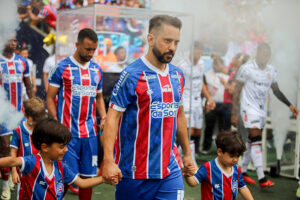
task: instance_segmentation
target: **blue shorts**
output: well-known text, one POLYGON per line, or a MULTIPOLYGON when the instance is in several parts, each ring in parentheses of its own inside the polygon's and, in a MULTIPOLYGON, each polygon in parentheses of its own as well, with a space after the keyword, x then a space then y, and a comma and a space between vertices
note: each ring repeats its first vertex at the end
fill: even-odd
POLYGON ((164 179, 122 179, 116 187, 115 199, 118 200, 142 200, 140 199, 147 200, 176 200, 184 200, 184 190, 183 179, 180 171, 175 171, 177 172, 172 173, 164 179))
POLYGON ((64 156, 63 160, 66 165, 76 174, 77 174, 88 177, 92 177, 97 175, 98 143, 98 139, 95 135, 95 137, 85 138, 72 138, 68 144, 67 147, 68 147, 68 151, 64 156))

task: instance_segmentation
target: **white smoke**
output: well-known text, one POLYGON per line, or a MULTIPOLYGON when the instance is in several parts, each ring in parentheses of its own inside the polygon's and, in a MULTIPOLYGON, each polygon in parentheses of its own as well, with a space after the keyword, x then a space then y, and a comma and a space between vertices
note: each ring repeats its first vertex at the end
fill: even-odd
MULTIPOLYGON (((206 45, 211 45, 219 52, 226 52, 224 42, 227 43, 232 39, 238 42, 244 40, 248 33, 243 31, 259 28, 265 29, 266 37, 266 42, 270 44, 272 51, 271 63, 278 72, 278 82, 281 90, 291 102, 293 105, 297 106, 297 87, 300 70, 300 58, 297 53, 300 52, 300 31, 298 19, 300 18, 299 7, 300 9, 300 1, 296 0, 237 0, 233 1, 225 0, 221 1, 203 0, 191 0, 187 1, 177 0, 166 0, 162 1, 156 0, 153 5, 153 9, 182 12, 194 15, 195 18, 194 35, 195 40, 201 39, 206 45), (253 10, 248 11, 246 5, 253 8, 253 10), (255 13, 256 17, 252 14, 255 13)), ((290 125, 290 119, 291 113, 286 105, 282 104, 272 93, 270 105, 274 139, 277 152, 277 159, 281 159, 283 146, 285 141, 287 130, 290 125)), ((183 35, 182 41, 185 40, 183 35)))
MULTIPOLYGON (((18 19, 17 8, 17 4, 15 0, 0 0, 0 39, 0 50, 1 54, 6 43, 15 33, 19 23, 18 19)), ((11 107, 10 103, 8 102, 6 98, 6 94, 3 88, 1 86, 0 89, 0 124, 5 123, 7 128, 11 130, 15 128, 22 119, 23 115, 20 113, 14 111, 15 109, 11 107)))

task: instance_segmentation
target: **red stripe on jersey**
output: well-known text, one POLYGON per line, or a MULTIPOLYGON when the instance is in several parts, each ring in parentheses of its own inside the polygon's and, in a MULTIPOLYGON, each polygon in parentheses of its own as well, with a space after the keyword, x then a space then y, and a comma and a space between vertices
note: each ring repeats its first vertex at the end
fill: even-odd
POLYGON ((61 161, 57 161, 58 167, 59 170, 62 176, 62 182, 64 186, 64 176, 62 162, 61 161))
POLYGON ((120 159, 120 129, 121 121, 122 121, 120 118, 118 125, 118 130, 117 134, 118 132, 117 137, 115 143, 115 163, 118 164, 120 159))
POLYGON ((212 200, 213 198, 212 186, 211 173, 211 169, 210 162, 206 162, 205 164, 204 162, 204 165, 206 169, 207 173, 207 180, 206 178, 207 183, 205 183, 201 184, 201 199, 212 200))
POLYGON ((68 65, 64 71, 62 75, 64 82, 64 101, 62 117, 62 124, 63 124, 71 130, 71 117, 70 113, 71 107, 71 101, 72 93, 71 89, 72 85, 72 80, 70 79, 71 75, 70 65, 68 65))
POLYGON ((147 174, 148 168, 147 170, 148 156, 148 146, 149 128, 150 102, 150 98, 147 92, 149 89, 147 82, 148 81, 142 78, 146 75, 142 73, 137 83, 136 89, 138 105, 138 131, 134 149, 135 149, 134 165, 136 166, 136 170, 134 173, 134 178, 142 179, 146 179, 147 178, 147 174))
POLYGON ((180 96, 181 94, 180 102, 182 100, 182 96, 184 88, 184 82, 183 75, 177 72, 177 75, 181 76, 180 77, 180 81, 179 79, 181 86, 181 93, 180 96))
MULTIPOLYGON (((48 186, 46 191, 45 200, 57 200, 55 188, 55 176, 53 176, 51 180, 49 179, 47 178, 49 177, 45 177, 45 179, 47 182, 48 186)), ((53 170, 55 170, 54 168, 53 170)))
MULTIPOLYGON (((97 126, 96 111, 97 107, 96 105, 97 99, 93 102, 92 107, 93 105, 92 110, 92 115, 94 122, 94 128, 95 136, 97 136, 97 126)), ((99 83, 97 84, 100 84, 101 80, 102 79, 100 70, 97 70, 98 75, 99 79, 99 83)), ((98 91, 98 85, 95 87, 97 87, 96 89, 97 93, 96 95, 97 97, 98 91)))
MULTIPOLYGON (((170 161, 171 153, 173 147, 172 146, 174 116, 170 117, 171 116, 164 116, 162 126, 163 126, 162 137, 162 178, 163 178, 169 175, 170 173, 167 167, 168 167, 170 161)), ((162 100, 163 103, 172 103, 173 101, 173 90, 172 85, 169 79, 169 75, 168 75, 164 77, 160 75, 159 76, 161 86, 162 94, 163 99, 162 100)), ((174 113, 174 109, 170 109, 169 112, 173 111, 174 113)))
MULTIPOLYGON (((17 105, 17 84, 16 82, 12 82, 11 84, 10 82, 10 95, 11 105, 13 105, 16 109, 17 105)), ((7 63, 9 71, 9 74, 16 74, 16 67, 15 69, 14 63, 15 62, 11 61, 7 63), (14 67, 10 67, 13 66, 14 66, 14 67)))
POLYGON ((21 131, 20 127, 18 127, 14 130, 18 133, 20 140, 19 141, 18 148, 17 157, 23 157, 24 156, 23 147, 22 143, 23 144, 21 133, 21 131))
MULTIPOLYGON (((89 103, 89 96, 82 96, 81 98, 81 102, 79 114, 79 137, 82 138, 87 138, 89 134, 88 130, 86 126, 86 122, 88 113, 89 103)), ((80 68, 81 85, 85 86, 89 86, 90 84, 90 80, 89 69, 84 69, 80 68)))
POLYGON ((36 183, 36 181, 41 169, 40 156, 36 155, 35 154, 36 159, 36 163, 33 169, 30 173, 26 175, 21 177, 21 179, 24 181, 21 181, 21 185, 19 193, 19 200, 26 200, 31 199, 33 195, 34 185, 40 183, 36 183))
POLYGON ((233 193, 231 187, 232 176, 228 177, 230 178, 227 177, 223 174, 222 173, 223 179, 223 199, 226 200, 232 200, 233 196, 233 193))
POLYGON ((181 162, 179 152, 177 147, 175 143, 173 146, 173 154, 175 155, 175 159, 177 162, 180 169, 181 169, 181 162))

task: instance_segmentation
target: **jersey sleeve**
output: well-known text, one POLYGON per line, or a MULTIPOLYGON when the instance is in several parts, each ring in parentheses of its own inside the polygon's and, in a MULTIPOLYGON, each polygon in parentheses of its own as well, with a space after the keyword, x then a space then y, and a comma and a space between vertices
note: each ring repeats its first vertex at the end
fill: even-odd
POLYGON ((30 75, 30 68, 28 63, 27 60, 23 60, 25 61, 22 61, 23 66, 24 64, 24 69, 23 76, 25 77, 29 77, 30 75))
POLYGON ((64 182, 70 185, 78 178, 78 174, 76 174, 67 166, 69 165, 64 165, 62 162, 63 170, 64 178, 64 182))
POLYGON ((22 165, 20 169, 20 171, 23 172, 21 173, 25 175, 30 173, 33 169, 35 165, 37 160, 36 159, 35 155, 28 155, 30 156, 20 157, 22 161, 22 165))
POLYGON ((63 82, 62 75, 62 70, 60 65, 59 65, 55 68, 54 68, 49 77, 49 84, 52 86, 59 88, 61 87, 63 82))
POLYGON ((248 80, 249 76, 249 71, 247 65, 242 65, 238 71, 235 78, 237 81, 240 81, 244 83, 248 80))
POLYGON ((103 78, 103 73, 101 69, 100 68, 99 66, 99 75, 98 75, 100 78, 97 88, 97 93, 101 93, 102 92, 103 78))
POLYGON ((48 12, 46 6, 43 6, 43 7, 38 15, 38 17, 43 18, 45 18, 48 14, 48 12))
POLYGON ((134 94, 135 96, 136 85, 132 79, 132 77, 129 72, 128 72, 125 70, 123 70, 119 77, 118 81, 116 83, 112 92, 112 94, 110 102, 110 107, 120 112, 124 112, 129 104, 132 102, 133 98, 134 94))
POLYGON ((196 174, 194 175, 195 179, 198 183, 198 184, 202 182, 206 181, 207 177, 207 170, 204 164, 202 164, 202 165, 198 170, 196 174))
POLYGON ((13 132, 12 139, 10 143, 10 147, 17 149, 19 148, 20 143, 20 139, 19 135, 16 130, 13 130, 13 132))
POLYGON ((238 167, 239 175, 238 183, 238 187, 239 189, 245 187, 246 186, 245 182, 243 178, 243 175, 242 175, 240 167, 238 167))

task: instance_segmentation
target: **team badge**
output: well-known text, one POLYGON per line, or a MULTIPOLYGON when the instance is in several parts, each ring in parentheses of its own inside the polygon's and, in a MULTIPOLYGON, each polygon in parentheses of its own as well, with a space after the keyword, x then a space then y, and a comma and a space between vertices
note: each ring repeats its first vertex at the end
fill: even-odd
POLYGON ((238 182, 236 180, 232 182, 232 188, 233 192, 236 192, 238 188, 238 182))
POLYGON ((199 66, 198 70, 199 68, 199 71, 202 71, 203 70, 203 66, 199 66))
POLYGON ((18 71, 23 72, 24 71, 24 67, 23 64, 17 63, 16 63, 18 71))
POLYGON ((100 79, 98 74, 95 74, 94 79, 95 82, 98 83, 99 83, 99 81, 100 79))
POLYGON ((271 76, 271 74, 269 73, 267 73, 267 77, 270 78, 271 76))
POLYGON ((57 196, 58 196, 62 195, 64 191, 64 187, 62 182, 58 182, 56 186, 56 190, 57 196))

